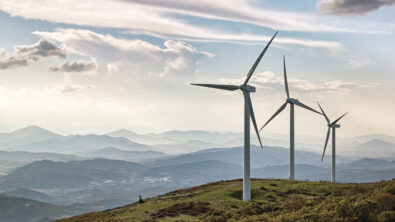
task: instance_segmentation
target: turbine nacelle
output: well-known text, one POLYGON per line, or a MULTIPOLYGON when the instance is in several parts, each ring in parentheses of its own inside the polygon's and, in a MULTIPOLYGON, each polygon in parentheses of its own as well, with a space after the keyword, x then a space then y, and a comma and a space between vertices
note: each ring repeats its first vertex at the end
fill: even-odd
POLYGON ((340 128, 340 124, 334 124, 332 125, 328 124, 328 127, 336 128, 340 128))
POLYGON ((256 92, 256 88, 252 86, 248 85, 242 85, 241 84, 240 89, 246 92, 256 92))
POLYGON ((298 104, 300 102, 296 99, 292 98, 289 98, 285 101, 288 103, 294 104, 298 104))

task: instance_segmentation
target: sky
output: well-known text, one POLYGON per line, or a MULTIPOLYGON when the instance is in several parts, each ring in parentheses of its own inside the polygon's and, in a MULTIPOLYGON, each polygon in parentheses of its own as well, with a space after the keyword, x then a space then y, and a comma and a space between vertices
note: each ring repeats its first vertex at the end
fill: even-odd
MULTIPOLYGON (((241 132, 243 128, 243 97, 241 91, 230 92, 193 86, 189 83, 223 83, 242 84, 247 73, 268 41, 275 32, 280 31, 264 56, 249 83, 258 89, 251 96, 259 128, 285 101, 282 62, 285 55, 291 96, 316 109, 318 100, 332 121, 344 113, 349 113, 341 122, 340 136, 352 136, 377 133, 395 135, 395 92, 394 58, 395 44, 395 0, 389 0, 231 0, 227 1, 159 0, 18 0, 0 1, 0 110, 0 131, 6 132, 29 125, 37 125, 63 134, 90 133, 103 133, 122 128, 144 133, 172 130, 202 130, 226 132, 241 132)), ((313 135, 325 135, 326 125, 323 116, 296 107, 296 134, 313 135)), ((289 129, 289 109, 287 108, 261 132, 287 134, 289 129)))

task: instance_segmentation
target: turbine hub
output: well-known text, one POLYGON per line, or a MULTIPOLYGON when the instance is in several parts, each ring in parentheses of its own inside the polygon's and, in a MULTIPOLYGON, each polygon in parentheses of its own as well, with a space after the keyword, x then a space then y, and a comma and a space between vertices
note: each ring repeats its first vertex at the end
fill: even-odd
POLYGON ((252 86, 248 85, 242 85, 241 84, 240 89, 247 92, 256 92, 256 88, 252 86))
POLYGON ((294 104, 298 102, 298 100, 293 98, 290 98, 286 100, 289 104, 290 103, 294 104))

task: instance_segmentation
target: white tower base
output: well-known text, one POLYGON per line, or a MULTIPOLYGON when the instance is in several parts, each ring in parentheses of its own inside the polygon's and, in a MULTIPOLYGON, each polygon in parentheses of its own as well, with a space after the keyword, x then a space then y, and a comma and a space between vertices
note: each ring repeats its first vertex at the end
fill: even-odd
POLYGON ((290 103, 290 158, 289 175, 289 179, 291 180, 295 180, 295 161, 294 163, 295 158, 295 154, 294 137, 294 104, 292 103, 290 103))
POLYGON ((338 124, 336 124, 332 126, 332 162, 331 177, 331 181, 334 183, 336 183, 336 128, 340 128, 340 125, 338 124))
POLYGON ((245 99, 244 118, 244 156, 243 187, 243 201, 250 201, 251 199, 251 192, 250 171, 250 115, 249 110, 248 103, 245 99))

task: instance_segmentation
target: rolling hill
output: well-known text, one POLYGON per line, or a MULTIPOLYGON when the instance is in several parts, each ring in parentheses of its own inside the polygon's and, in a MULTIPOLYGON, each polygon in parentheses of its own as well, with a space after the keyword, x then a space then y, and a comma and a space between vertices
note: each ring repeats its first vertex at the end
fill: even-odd
POLYGON ((60 201, 53 197, 37 191, 23 188, 17 188, 19 189, 15 189, 2 193, 3 194, 7 196, 12 197, 22 198, 29 199, 42 202, 54 203, 58 203, 60 201))
POLYGON ((88 151, 83 153, 82 155, 87 157, 98 158, 104 158, 109 159, 122 160, 134 162, 142 162, 153 159, 157 159, 168 155, 162 152, 152 150, 142 151, 133 151, 123 150, 111 147, 106 148, 88 151))
POLYGON ((46 202, 42 202, 30 199, 17 197, 13 196, 9 196, 4 194, 0 194, 0 222, 49 222, 55 219, 67 217, 84 213, 89 212, 102 210, 106 209, 106 202, 102 203, 99 202, 94 204, 74 204, 65 206, 63 205, 58 205, 46 202))
POLYGON ((33 162, 43 160, 61 161, 62 162, 77 160, 83 160, 88 158, 82 157, 74 155, 69 155, 54 153, 35 153, 24 151, 0 151, 0 176, 5 175, 14 169, 33 162))
POLYGON ((117 160, 95 159, 93 160, 62 162, 47 161, 49 160, 33 162, 15 170, 9 174, 1 178, 0 189, 7 189, 23 188, 34 189, 62 189, 82 188, 86 189, 89 184, 93 186, 96 184, 104 183, 115 180, 127 180, 147 169, 147 167, 136 163, 117 160))
POLYGON ((59 218, 68 216, 72 215, 67 208, 48 203, 45 203, 37 201, 24 198, 12 197, 6 195, 0 194, 0 222, 18 222, 25 221, 23 222, 51 221, 51 218, 59 218))
POLYGON ((252 183, 252 202, 242 202, 242 180, 222 181, 182 190, 178 190, 153 198, 110 210, 96 212, 59 220, 63 222, 76 221, 82 222, 99 221, 207 221, 395 221, 395 180, 361 184, 336 184, 324 182, 307 182, 283 180, 260 180, 254 179, 252 183))

